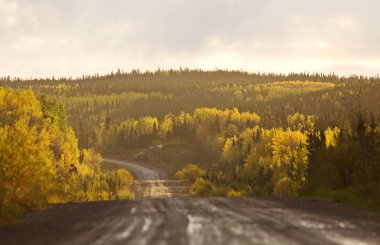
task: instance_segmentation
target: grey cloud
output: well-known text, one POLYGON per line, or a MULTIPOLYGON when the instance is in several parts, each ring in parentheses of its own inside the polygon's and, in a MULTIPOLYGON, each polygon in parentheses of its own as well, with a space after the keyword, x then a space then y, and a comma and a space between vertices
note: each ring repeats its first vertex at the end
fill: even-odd
POLYGON ((152 0, 148 1, 116 0, 0 0, 0 43, 1 47, 0 66, 0 75, 40 76, 51 75, 79 75, 84 73, 107 72, 116 68, 131 69, 154 69, 159 66, 166 68, 184 66, 204 68, 223 68, 286 72, 307 70, 322 72, 336 71, 342 74, 360 73, 373 75, 378 73, 380 66, 380 32, 377 25, 380 20, 376 12, 380 7, 380 2, 373 0, 356 1, 352 0, 228 0, 152 0))

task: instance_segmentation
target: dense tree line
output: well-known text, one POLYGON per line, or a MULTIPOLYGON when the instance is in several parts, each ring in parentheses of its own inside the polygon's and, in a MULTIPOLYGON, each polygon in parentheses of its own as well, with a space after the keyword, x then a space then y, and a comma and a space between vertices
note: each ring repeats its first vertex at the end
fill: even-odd
POLYGON ((303 195, 325 195, 351 197, 356 201, 377 208, 380 202, 375 197, 379 196, 380 168, 378 162, 380 155, 380 135, 379 127, 373 116, 371 121, 364 121, 360 113, 351 123, 346 122, 342 128, 334 127, 316 128, 316 116, 297 113, 286 115, 286 127, 266 127, 257 113, 239 112, 237 108, 222 110, 211 108, 196 108, 193 113, 182 113, 178 115, 168 114, 161 120, 154 117, 146 117, 122 122, 102 131, 98 147, 104 151, 124 152, 149 146, 155 143, 164 143, 173 138, 181 138, 203 147, 203 161, 196 163, 200 168, 191 165, 178 172, 176 176, 190 186, 190 193, 194 195, 227 195, 231 196, 252 195, 298 196, 303 195))
MULTIPOLYGON (((380 155, 380 128, 374 118, 369 121, 364 121, 361 114, 357 115, 355 126, 351 127, 348 123, 344 128, 333 128, 319 129, 315 128, 314 117, 296 113, 287 117, 287 128, 268 128, 262 127, 258 124, 239 128, 239 124, 229 122, 236 127, 236 131, 232 134, 227 130, 232 127, 222 123, 216 127, 213 120, 200 121, 195 126, 195 139, 209 151, 211 163, 198 164, 206 171, 202 175, 192 179, 190 192, 195 195, 272 195, 281 196, 320 195, 352 201, 365 206, 374 210, 379 210, 380 202, 380 167, 379 163, 380 155), (211 132, 206 135, 200 132, 211 132)), ((194 167, 190 165, 181 170, 194 173, 194 167)), ((209 117, 220 118, 215 110, 209 117)))
POLYGON ((242 111, 256 112, 261 115, 264 124, 276 127, 280 126, 284 127, 286 123, 286 115, 297 112, 305 114, 313 114, 318 115, 316 123, 319 127, 338 126, 342 119, 352 112, 351 108, 356 110, 360 102, 363 108, 363 117, 368 118, 371 111, 378 117, 380 105, 376 91, 380 90, 380 79, 376 77, 339 77, 333 74, 326 75, 322 74, 266 74, 219 70, 209 71, 181 69, 182 70, 158 70, 154 72, 148 72, 134 71, 126 73, 120 71, 102 76, 97 75, 78 78, 53 78, 29 80, 4 78, 0 79, 0 85, 16 88, 30 88, 38 94, 45 94, 61 101, 68 112, 70 125, 78 132, 81 126, 90 136, 93 128, 99 127, 101 123, 105 123, 107 117, 115 123, 131 118, 139 118, 145 116, 152 116, 161 119, 168 113, 178 114, 182 112, 191 113, 195 108, 206 107, 213 107, 221 109, 237 107, 242 111))

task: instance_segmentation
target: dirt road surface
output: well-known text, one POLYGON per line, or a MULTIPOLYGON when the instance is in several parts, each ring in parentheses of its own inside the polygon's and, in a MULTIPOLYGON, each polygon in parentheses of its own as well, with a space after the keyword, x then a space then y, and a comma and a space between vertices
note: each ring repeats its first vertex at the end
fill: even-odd
POLYGON ((142 163, 136 163, 125 161, 118 160, 114 159, 104 158, 103 161, 117 164, 122 166, 126 168, 133 174, 136 179, 143 180, 163 180, 167 179, 167 177, 166 173, 158 169, 155 169, 149 166, 141 164, 142 163))
POLYGON ((166 173, 162 171, 140 163, 135 163, 124 161, 112 159, 104 159, 104 161, 114 163, 122 166, 126 168, 134 175, 135 179, 132 189, 135 194, 135 198, 151 198, 174 197, 185 197, 185 188, 177 181, 172 180, 168 180, 166 173))
POLYGON ((144 185, 141 198, 131 201, 127 200, 56 205, 48 209, 33 213, 27 216, 17 224, 0 226, 0 244, 160 244, 188 244, 192 245, 205 244, 368 244, 380 244, 380 216, 370 215, 349 206, 331 202, 294 199, 254 198, 192 198, 180 197, 175 194, 171 193, 170 181, 165 180, 165 174, 148 167, 126 162, 118 161, 122 165, 129 169, 137 178, 137 184, 144 185))

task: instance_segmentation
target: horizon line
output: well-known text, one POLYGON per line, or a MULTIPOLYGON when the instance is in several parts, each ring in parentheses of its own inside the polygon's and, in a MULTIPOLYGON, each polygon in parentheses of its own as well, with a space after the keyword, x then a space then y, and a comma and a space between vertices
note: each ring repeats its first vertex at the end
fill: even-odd
POLYGON ((303 71, 295 72, 297 71, 287 72, 277 72, 255 71, 251 71, 240 69, 236 69, 218 68, 210 69, 194 68, 184 67, 180 66, 179 68, 175 68, 163 69, 159 67, 155 69, 146 69, 144 70, 137 68, 126 70, 119 68, 106 72, 101 73, 97 72, 90 74, 60 76, 34 76, 36 77, 30 76, 28 77, 24 76, 20 76, 0 75, 0 80, 6 80, 15 81, 19 80, 23 81, 48 80, 52 81, 57 80, 82 80, 92 78, 101 78, 108 77, 114 75, 125 75, 140 74, 142 75, 147 74, 151 74, 163 72, 217 72, 244 73, 247 75, 264 75, 283 76, 287 77, 293 75, 299 75, 314 76, 319 75, 325 77, 329 76, 333 76, 344 79, 347 78, 359 78, 372 79, 370 78, 379 79, 380 77, 380 73, 375 75, 371 75, 357 74, 353 73, 348 75, 340 75, 334 72, 323 72, 303 71))

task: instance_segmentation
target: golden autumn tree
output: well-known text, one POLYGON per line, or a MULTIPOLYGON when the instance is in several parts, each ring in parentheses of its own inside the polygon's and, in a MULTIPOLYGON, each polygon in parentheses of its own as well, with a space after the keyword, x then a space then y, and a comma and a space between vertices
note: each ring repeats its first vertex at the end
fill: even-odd
POLYGON ((47 203, 49 195, 54 188, 55 169, 52 163, 53 155, 50 149, 50 135, 48 127, 48 122, 44 119, 40 104, 32 91, 17 91, 0 88, 0 187, 0 206, 2 215, 8 214, 10 218, 21 214, 25 211, 41 207, 47 203))
POLYGON ((274 194, 281 196, 293 196, 297 195, 300 188, 306 180, 306 172, 308 165, 307 136, 299 131, 293 131, 289 129, 285 131, 280 129, 275 131, 272 142, 272 148, 274 171, 273 181, 275 182, 274 194))

